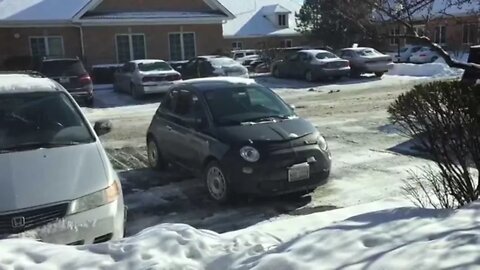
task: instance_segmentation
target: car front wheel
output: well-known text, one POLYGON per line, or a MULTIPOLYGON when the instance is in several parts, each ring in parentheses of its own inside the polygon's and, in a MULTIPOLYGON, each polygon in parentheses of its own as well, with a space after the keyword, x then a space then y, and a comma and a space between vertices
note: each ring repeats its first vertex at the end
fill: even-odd
POLYGON ((157 143, 154 138, 149 138, 147 141, 147 150, 148 160, 150 167, 157 170, 161 170, 165 168, 165 163, 161 156, 161 153, 157 143))
POLYGON ((204 172, 204 178, 207 189, 209 194, 212 199, 220 203, 224 203, 228 202, 231 198, 231 194, 229 182, 225 173, 218 162, 212 160, 207 166, 204 172))
POLYGON ((384 72, 376 72, 375 75, 376 77, 381 78, 384 74, 384 72))

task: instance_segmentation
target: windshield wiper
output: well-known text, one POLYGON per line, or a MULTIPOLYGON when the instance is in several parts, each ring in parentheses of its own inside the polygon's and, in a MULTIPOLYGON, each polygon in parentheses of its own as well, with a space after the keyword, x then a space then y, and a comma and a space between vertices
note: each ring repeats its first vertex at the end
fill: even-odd
POLYGON ((31 150, 45 148, 53 148, 65 146, 79 145, 80 144, 84 143, 86 142, 74 141, 69 141, 65 142, 32 142, 19 144, 11 146, 5 147, 0 148, 0 153, 14 152, 21 151, 31 150))
POLYGON ((242 122, 242 123, 257 122, 270 121, 274 121, 275 119, 286 120, 291 118, 293 116, 291 115, 267 115, 269 116, 264 116, 247 119, 243 121, 242 122))

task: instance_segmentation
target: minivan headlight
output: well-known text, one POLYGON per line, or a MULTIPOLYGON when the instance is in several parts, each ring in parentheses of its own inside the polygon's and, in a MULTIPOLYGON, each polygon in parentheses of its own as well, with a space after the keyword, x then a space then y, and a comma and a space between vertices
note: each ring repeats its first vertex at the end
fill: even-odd
POLYGON ((324 137, 320 135, 318 137, 318 144, 321 150, 325 151, 326 149, 327 151, 328 146, 326 141, 324 137))
POLYGON ((259 154, 258 150, 253 147, 249 146, 245 146, 240 149, 240 156, 245 160, 249 162, 256 162, 258 161, 260 157, 260 152, 259 154))
POLYGON ((75 200, 70 203, 67 213, 67 215, 70 215, 90 210, 110 203, 116 201, 120 194, 120 186, 117 180, 112 185, 107 188, 91 194, 85 196, 75 200))

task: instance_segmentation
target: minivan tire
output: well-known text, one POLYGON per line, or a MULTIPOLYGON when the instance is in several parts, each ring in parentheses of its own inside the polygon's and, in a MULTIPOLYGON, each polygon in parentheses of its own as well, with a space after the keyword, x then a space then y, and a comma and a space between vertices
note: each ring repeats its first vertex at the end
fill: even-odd
POLYGON ((227 175, 220 164, 216 161, 210 161, 203 171, 203 176, 206 188, 210 198, 221 204, 224 204, 232 201, 233 194, 232 193, 229 180, 227 175))
POLYGON ((154 169, 159 171, 165 169, 166 165, 165 160, 162 158, 161 151, 158 146, 158 145, 157 141, 153 138, 149 137, 147 140, 147 154, 149 166, 154 169))

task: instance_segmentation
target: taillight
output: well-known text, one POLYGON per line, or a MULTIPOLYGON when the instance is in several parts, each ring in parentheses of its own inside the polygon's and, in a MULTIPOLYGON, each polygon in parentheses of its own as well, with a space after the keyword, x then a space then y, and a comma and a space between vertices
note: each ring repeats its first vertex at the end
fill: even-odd
POLYGON ((92 82, 92 81, 91 77, 87 74, 88 75, 84 75, 79 78, 80 85, 81 84, 91 84, 92 82))

